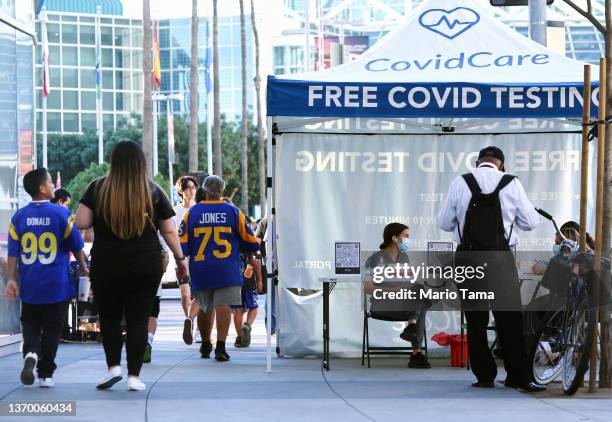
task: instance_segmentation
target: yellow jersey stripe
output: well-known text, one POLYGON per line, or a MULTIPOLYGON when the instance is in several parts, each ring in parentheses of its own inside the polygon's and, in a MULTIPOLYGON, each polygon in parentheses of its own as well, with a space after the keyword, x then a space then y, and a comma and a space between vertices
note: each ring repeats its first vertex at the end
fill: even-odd
POLYGON ((64 232, 63 236, 63 240, 67 239, 70 236, 74 226, 74 217, 71 215, 68 219, 68 224, 64 232))
POLYGON ((238 227, 239 233, 242 239, 247 242, 252 243, 256 243, 258 244, 257 238, 253 235, 247 232, 245 220, 246 220, 245 216, 241 210, 239 210, 239 218, 238 227))
POLYGON ((183 217, 182 222, 177 229, 178 231, 179 239, 180 243, 187 243, 189 239, 188 233, 189 231, 188 222, 189 210, 187 210, 183 217))
POLYGON ((10 223, 9 226, 9 233, 11 237, 14 241, 19 241, 19 237, 16 232, 14 227, 13 223, 10 223))

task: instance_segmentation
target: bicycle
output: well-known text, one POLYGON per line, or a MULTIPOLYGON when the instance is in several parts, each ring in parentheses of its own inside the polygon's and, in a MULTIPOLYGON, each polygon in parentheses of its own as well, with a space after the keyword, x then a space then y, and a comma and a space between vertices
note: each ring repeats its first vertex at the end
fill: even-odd
MULTIPOLYGON (((558 378, 562 373, 562 387, 565 394, 572 395, 576 392, 582 383, 589 364, 595 327, 595 311, 588 293, 587 285, 575 268, 575 257, 570 257, 572 271, 569 275, 569 283, 564 307, 556 310, 547 312, 542 319, 536 331, 528 353, 528 362, 535 381, 541 384, 548 384, 558 378)), ((553 223, 557 234, 564 240, 567 240, 560 231, 553 217, 546 212, 536 207, 536 211, 542 216, 553 223)))

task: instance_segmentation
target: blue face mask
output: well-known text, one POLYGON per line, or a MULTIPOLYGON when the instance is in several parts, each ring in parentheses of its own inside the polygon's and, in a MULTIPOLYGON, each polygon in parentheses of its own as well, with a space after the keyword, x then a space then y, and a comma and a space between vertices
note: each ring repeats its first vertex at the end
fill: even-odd
POLYGON ((560 254, 561 250, 561 245, 559 244, 553 244, 552 248, 553 254, 554 255, 556 256, 560 254))
POLYGON ((406 252, 411 248, 412 244, 412 239, 408 238, 402 238, 400 242, 400 243, 397 244, 398 250, 401 252, 406 252))

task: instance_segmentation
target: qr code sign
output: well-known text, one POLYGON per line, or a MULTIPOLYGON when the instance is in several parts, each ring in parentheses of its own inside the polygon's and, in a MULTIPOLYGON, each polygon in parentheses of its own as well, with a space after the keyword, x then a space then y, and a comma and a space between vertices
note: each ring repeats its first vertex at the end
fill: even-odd
POLYGON ((359 268, 360 264, 359 256, 360 248, 358 243, 336 243, 336 268, 359 268))

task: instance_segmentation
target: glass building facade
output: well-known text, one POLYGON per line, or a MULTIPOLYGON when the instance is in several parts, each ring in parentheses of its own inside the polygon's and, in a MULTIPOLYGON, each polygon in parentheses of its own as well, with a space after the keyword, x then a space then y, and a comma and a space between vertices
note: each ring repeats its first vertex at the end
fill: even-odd
MULTIPOLYGON (((94 14, 86 13, 82 14, 47 11, 47 30, 50 54, 50 78, 51 92, 47 98, 48 132, 79 133, 87 129, 96 130, 95 41, 94 14)), ((143 100, 142 95, 144 77, 142 70, 142 20, 109 15, 101 15, 102 86, 103 120, 104 130, 115 127, 119 121, 133 113, 141 113, 143 100)), ((187 113, 189 106, 191 43, 191 23, 189 18, 159 21, 160 58, 162 74, 161 94, 182 93, 186 99, 183 103, 175 102, 172 109, 177 113, 187 113)), ((241 99, 240 24, 239 17, 220 17, 219 22, 220 80, 221 92, 221 112, 231 121, 241 114, 241 99)), ((200 17, 199 40, 199 121, 206 121, 205 45, 208 21, 200 17)), ((37 88, 37 117, 40 128, 42 116, 42 81, 39 46, 37 50, 36 80, 37 88)), ((250 35, 247 39, 247 77, 250 82, 253 77, 254 60, 250 35)), ((36 23, 37 36, 41 39, 40 23, 36 23)), ((253 104, 253 93, 249 90, 248 103, 253 104)), ((247 17, 247 34, 250 34, 250 17, 247 17)), ((165 112, 165 102, 160 102, 160 111, 165 112)))
MULTIPOLYGON (((4 291, 7 278, 7 256, 8 226, 11 217, 18 208, 30 199, 21 188, 21 178, 25 173, 33 168, 34 112, 34 77, 33 70, 34 0, 0 0, 0 292, 4 291)), ((7 348, 21 340, 19 317, 19 303, 12 302, 5 298, 4 294, 0 294, 0 354, 7 348)))
MULTIPOLYGON (((191 20, 187 18, 160 21, 160 57, 162 73, 161 92, 168 94, 183 93, 185 100, 182 105, 177 102, 173 105, 173 110, 188 113, 189 105, 191 47, 191 20)), ((240 16, 230 16, 228 17, 219 17, 219 68, 220 100, 220 111, 229 120, 239 119, 242 111, 241 106, 242 99, 241 88, 241 47, 240 16)), ((206 95, 206 79, 205 69, 207 26, 209 26, 208 33, 212 33, 212 22, 200 17, 199 35, 200 40, 198 53, 199 71, 199 121, 205 121, 207 100, 206 95)), ((247 102, 251 110, 254 103, 254 94, 251 81, 254 77, 254 57, 251 33, 252 33, 250 16, 245 17, 247 52, 247 84, 251 87, 247 92, 247 102)), ((165 113, 165 103, 161 102, 161 111, 165 113)))
MULTIPOLYGON (((87 129, 96 130, 95 28, 94 23, 94 15, 62 14, 47 12, 47 34, 49 42, 50 70, 50 81, 51 91, 47 98, 47 126, 49 132, 79 133, 87 129)), ((103 124, 105 129, 114 127, 117 121, 134 111, 142 109, 142 92, 143 86, 142 63, 142 29, 140 21, 108 16, 103 16, 100 21, 101 40, 103 124)), ((37 48, 36 85, 38 127, 42 127, 42 67, 40 63, 40 44, 37 48)), ((37 38, 42 39, 40 23, 36 23, 37 38)))

